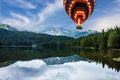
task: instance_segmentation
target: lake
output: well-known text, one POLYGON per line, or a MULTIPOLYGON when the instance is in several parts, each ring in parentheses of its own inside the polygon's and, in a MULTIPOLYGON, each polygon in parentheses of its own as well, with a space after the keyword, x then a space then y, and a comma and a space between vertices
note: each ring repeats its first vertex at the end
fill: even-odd
POLYGON ((120 51, 107 51, 103 52, 90 50, 81 50, 77 49, 77 50, 72 49, 66 50, 57 50, 41 49, 23 48, 1 48, 0 51, 0 80, 120 80, 120 51))

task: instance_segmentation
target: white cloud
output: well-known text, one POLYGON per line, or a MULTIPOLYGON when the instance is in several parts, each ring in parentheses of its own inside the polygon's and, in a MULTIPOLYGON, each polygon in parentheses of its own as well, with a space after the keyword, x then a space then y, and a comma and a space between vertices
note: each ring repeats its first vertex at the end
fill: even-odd
MULTIPOLYGON (((39 13, 33 14, 30 12, 29 13, 29 18, 24 15, 22 15, 18 13, 11 13, 9 14, 13 17, 9 18, 0 16, 0 22, 2 22, 6 24, 8 24, 12 26, 15 26, 16 28, 20 27, 24 28, 21 30, 25 30, 34 31, 40 32, 40 30, 41 30, 43 26, 41 25, 44 25, 44 27, 50 24, 45 24, 45 21, 50 17, 57 14, 55 14, 55 13, 61 10, 64 10, 63 5, 63 0, 53 0, 52 2, 48 0, 44 1, 44 0, 32 0, 30 3, 30 1, 28 0, 3 0, 14 6, 28 9, 32 9, 36 8, 36 5, 35 5, 31 3, 33 1, 33 2, 37 2, 41 4, 42 3, 44 2, 44 5, 45 7, 41 9, 43 10, 37 9, 41 11, 37 12, 39 13)), ((113 27, 117 25, 120 26, 120 0, 115 0, 110 4, 114 7, 109 8, 109 7, 102 10, 96 9, 97 18, 96 16, 94 19, 94 15, 92 15, 92 19, 88 19, 83 26, 83 27, 85 30, 92 29, 99 31, 101 31, 103 29, 107 30, 109 28, 113 27), (98 13, 103 13, 103 16, 102 14, 98 15, 100 14, 98 13)), ((73 23, 72 23, 68 25, 73 25, 73 23)), ((62 25, 61 23, 60 25, 62 25)), ((69 18, 68 19, 69 21, 69 18)), ((73 30, 73 27, 72 28, 73 30)))
POLYGON ((43 3, 44 0, 31 0, 31 1, 39 3, 43 3))
POLYGON ((22 8, 31 9, 35 9, 36 7, 36 5, 31 4, 33 3, 28 2, 25 0, 3 0, 6 2, 10 4, 11 4, 11 6, 19 7, 22 8))
POLYGON ((61 9, 62 9, 63 5, 62 2, 63 4, 63 0, 59 0, 58 2, 58 0, 54 0, 54 3, 47 3, 47 6, 38 14, 39 18, 39 22, 41 22, 45 21, 48 16, 52 15, 57 11, 61 9))
POLYGON ((10 13, 12 17, 10 18, 2 18, 1 22, 5 24, 8 24, 15 27, 26 27, 30 22, 29 18, 28 18, 25 16, 12 12, 10 13))
MULTIPOLYGON (((29 31, 40 32, 40 31, 44 25, 45 28, 44 22, 47 18, 55 14, 57 10, 58 11, 61 10, 63 6, 63 1, 61 0, 57 1, 59 0, 54 0, 54 1, 53 3, 48 0, 48 2, 47 0, 44 4, 46 5, 42 10, 37 13, 37 16, 35 13, 34 15, 29 13, 29 17, 26 17, 24 14, 24 16, 18 13, 14 13, 12 12, 10 13, 11 17, 9 18, 0 16, 0 19, 2 23, 8 24, 17 28, 18 29, 27 30, 29 31)), ((35 6, 29 3, 24 0, 15 0, 11 1, 5 0, 6 1, 10 3, 10 4, 14 4, 14 6, 18 6, 17 5, 20 7, 29 8, 34 8, 35 6), (28 5, 25 5, 26 4, 28 5), (25 6, 22 6, 23 5, 25 6)), ((44 0, 39 1, 41 2, 41 1, 43 2, 44 0)), ((34 1, 36 0, 32 0, 34 1)))
POLYGON ((113 28, 117 25, 120 26, 120 0, 116 0, 114 1, 113 1, 112 5, 113 7, 109 9, 110 8, 106 9, 103 9, 102 11, 100 10, 99 12, 104 14, 102 15, 101 15, 98 17, 88 21, 88 23, 87 21, 85 25, 87 26, 87 29, 91 29, 99 31, 102 31, 102 29, 106 30, 112 28, 113 28))
POLYGON ((96 29, 100 31, 103 29, 108 30, 106 29, 113 28, 117 25, 120 26, 120 14, 114 14, 116 15, 107 16, 103 18, 98 19, 95 23, 95 28, 92 29, 96 29))

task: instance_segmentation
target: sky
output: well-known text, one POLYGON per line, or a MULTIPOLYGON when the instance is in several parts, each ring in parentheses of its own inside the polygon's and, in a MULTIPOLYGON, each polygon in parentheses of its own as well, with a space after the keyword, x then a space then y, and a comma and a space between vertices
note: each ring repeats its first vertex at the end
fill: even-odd
MULTIPOLYGON (((0 0, 0 23, 8 24, 20 30, 25 30, 29 31, 38 32, 47 27, 59 27, 67 29, 76 30, 76 25, 73 21, 67 14, 64 8, 63 7, 63 0, 0 0)), ((96 5, 95 9, 93 13, 85 22, 82 26, 83 26, 83 31, 86 30, 91 30, 102 31, 102 29, 108 30, 107 29, 112 27, 112 28, 116 26, 116 25, 120 26, 120 0, 96 0, 96 5)))

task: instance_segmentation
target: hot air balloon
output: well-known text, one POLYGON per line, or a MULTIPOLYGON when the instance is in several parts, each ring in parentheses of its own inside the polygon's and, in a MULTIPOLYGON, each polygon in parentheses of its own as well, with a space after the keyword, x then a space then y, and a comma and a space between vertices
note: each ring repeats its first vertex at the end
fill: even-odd
POLYGON ((94 9, 96 4, 96 0, 64 0, 64 7, 67 13, 73 20, 77 25, 77 29, 82 29, 81 25, 87 20, 85 19, 89 19, 88 18, 92 13, 94 9))

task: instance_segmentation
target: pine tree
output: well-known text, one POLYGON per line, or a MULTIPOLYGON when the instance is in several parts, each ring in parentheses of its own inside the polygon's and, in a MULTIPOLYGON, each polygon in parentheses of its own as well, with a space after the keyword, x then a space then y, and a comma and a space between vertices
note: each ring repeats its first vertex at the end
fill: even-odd
POLYGON ((120 34, 116 31, 112 32, 111 32, 108 39, 108 47, 111 48, 120 48, 120 34))
POLYGON ((107 48, 107 37, 103 29, 102 31, 100 44, 100 50, 106 50, 107 48))

